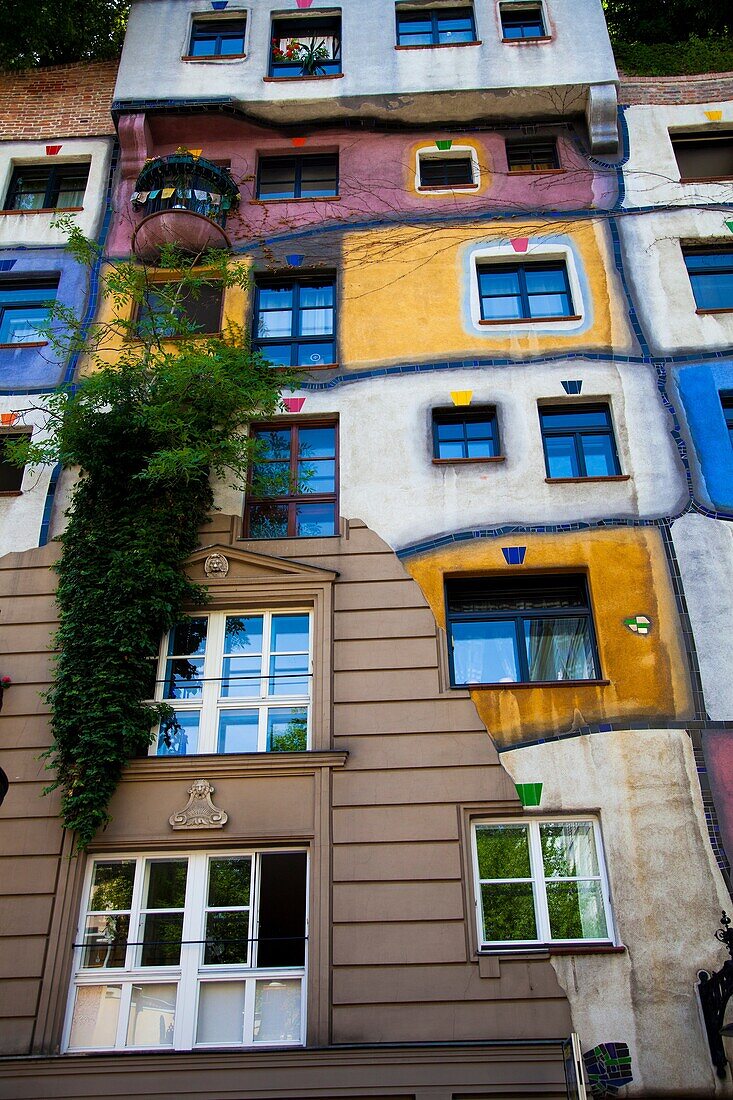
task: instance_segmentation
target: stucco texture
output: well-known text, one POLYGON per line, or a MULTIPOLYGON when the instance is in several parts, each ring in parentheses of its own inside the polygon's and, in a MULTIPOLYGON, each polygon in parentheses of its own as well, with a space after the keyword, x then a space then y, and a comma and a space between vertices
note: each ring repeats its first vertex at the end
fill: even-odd
POLYGON ((697 484, 696 488, 703 500, 717 509, 733 510, 733 450, 721 402, 721 392, 733 393, 733 357, 710 362, 675 368, 674 379, 682 401, 683 411, 687 421, 691 443, 690 458, 697 484))
POLYGON ((407 560, 404 564, 423 590, 440 626, 445 627, 444 583, 447 576, 465 575, 508 574, 501 547, 520 544, 527 547, 524 565, 512 567, 514 572, 574 571, 587 572, 602 676, 607 683, 562 682, 554 686, 515 686, 471 690, 471 697, 497 746, 503 748, 597 722, 638 718, 664 717, 678 720, 692 715, 692 701, 677 613, 660 535, 654 528, 589 531, 547 535, 536 534, 497 539, 477 539, 407 560), (624 625, 624 618, 643 613, 653 622, 651 632, 645 636, 634 634, 624 625))
POLYGON ((618 941, 626 947, 626 953, 555 956, 551 960, 571 1004, 574 1029, 580 1034, 584 1051, 603 1041, 629 1043, 634 1081, 625 1096, 704 1097, 732 1094, 731 1077, 724 1085, 714 1076, 694 989, 699 969, 718 969, 725 954, 712 937, 722 908, 729 907, 730 899, 710 849, 691 742, 686 730, 649 730, 607 732, 503 753, 501 760, 516 782, 542 782, 541 814, 596 811, 600 818, 618 941))
POLYGON ((632 334, 605 227, 591 223, 572 223, 544 228, 535 223, 513 222, 509 225, 466 224, 438 229, 429 225, 350 234, 344 238, 341 321, 341 362, 361 365, 472 356, 519 356, 587 349, 613 349, 620 354, 632 352, 632 334), (578 319, 479 325, 476 263, 490 260, 508 263, 559 258, 566 262, 578 319), (510 240, 529 238, 526 252, 515 252, 510 240))

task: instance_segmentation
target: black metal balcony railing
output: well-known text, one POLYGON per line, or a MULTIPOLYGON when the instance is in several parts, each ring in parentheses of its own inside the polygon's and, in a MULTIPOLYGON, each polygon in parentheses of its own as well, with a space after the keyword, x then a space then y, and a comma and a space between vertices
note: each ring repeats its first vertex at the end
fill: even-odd
POLYGON ((227 169, 189 153, 178 153, 149 161, 139 174, 132 197, 133 206, 147 215, 169 210, 185 210, 204 216, 223 228, 229 212, 240 196, 238 188, 227 169))

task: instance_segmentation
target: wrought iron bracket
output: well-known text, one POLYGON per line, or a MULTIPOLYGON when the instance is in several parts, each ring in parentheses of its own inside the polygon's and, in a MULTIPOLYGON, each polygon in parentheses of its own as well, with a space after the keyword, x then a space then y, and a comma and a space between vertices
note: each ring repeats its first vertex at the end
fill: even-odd
POLYGON ((727 1062, 721 1033, 728 1003, 733 995, 733 931, 730 927, 732 921, 723 910, 720 923, 722 927, 716 931, 715 936, 727 949, 731 957, 723 965, 721 969, 713 973, 703 970, 699 971, 697 990, 713 1064, 720 1079, 725 1079, 727 1062))

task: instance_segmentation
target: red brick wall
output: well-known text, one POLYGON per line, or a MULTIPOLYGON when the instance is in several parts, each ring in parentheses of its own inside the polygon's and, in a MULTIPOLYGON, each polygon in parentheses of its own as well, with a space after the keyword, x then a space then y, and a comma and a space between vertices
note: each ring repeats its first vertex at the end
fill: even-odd
POLYGON ((109 135, 114 133, 110 110, 118 64, 116 59, 111 61, 71 64, 31 70, 18 73, 0 73, 0 140, 47 139, 109 135))
POLYGON ((665 77, 639 77, 620 74, 621 82, 618 101, 623 104, 688 104, 718 102, 726 100, 733 100, 733 73, 715 73, 713 74, 665 77))

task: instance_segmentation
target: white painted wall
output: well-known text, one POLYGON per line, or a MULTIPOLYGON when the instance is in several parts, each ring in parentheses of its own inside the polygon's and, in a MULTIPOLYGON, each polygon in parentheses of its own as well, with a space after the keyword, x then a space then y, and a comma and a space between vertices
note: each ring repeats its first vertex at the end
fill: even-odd
MULTIPOLYGON (((361 519, 393 548, 474 525, 495 526, 510 523, 558 523, 612 516, 654 516, 676 512, 686 499, 681 467, 669 433, 669 421, 659 401, 654 371, 642 366, 573 362, 548 366, 533 365, 439 372, 374 379, 308 395, 301 415, 338 414, 340 419, 341 477, 340 515, 361 519), (622 472, 632 475, 626 482, 547 484, 537 405, 539 399, 573 403, 580 399, 566 397, 561 380, 583 378, 582 401, 610 401, 622 472), (473 390, 473 404, 496 405, 504 463, 458 466, 432 465, 431 408, 452 405, 451 390, 473 390)), ((227 513, 242 513, 241 495, 221 489, 216 502, 227 513)))
MULTIPOLYGON (((191 16, 195 13, 212 14, 209 0, 137 0, 131 12, 114 99, 229 96, 241 104, 334 99, 352 96, 399 94, 443 90, 452 92, 476 89, 546 87, 613 83, 618 79, 600 0, 554 0, 546 5, 552 41, 522 46, 502 44, 497 2, 475 3, 476 33, 482 44, 454 49, 395 51, 395 0, 341 0, 337 3, 318 0, 304 13, 277 0, 231 1, 225 13, 245 12, 248 24, 244 60, 222 62, 185 62, 180 59, 188 53, 191 16), (272 12, 293 16, 340 11, 342 16, 344 79, 282 83, 262 82, 268 70, 272 12)), ((548 97, 547 111, 555 115, 559 106, 548 97)), ((445 103, 441 117, 453 117, 450 102, 445 103)), ((391 111, 401 106, 393 101, 391 111)))
POLYGON ((672 535, 681 575, 696 646, 707 709, 711 719, 733 721, 733 679, 730 673, 731 651, 729 640, 733 634, 733 588, 730 583, 733 572, 733 524, 690 513, 677 520, 672 526, 672 535))
MULTIPOLYGON (((37 547, 47 492, 52 471, 52 467, 25 467, 20 496, 0 496, 0 556, 12 552, 18 552, 37 547)), ((18 412, 18 418, 12 428, 2 428, 3 433, 18 432, 31 426, 35 438, 42 437, 45 414, 38 406, 43 398, 28 396, 13 396, 1 395, 0 400, 0 412, 18 412)))
POLYGON ((626 216, 618 220, 626 273, 641 323, 654 354, 682 353, 696 349, 719 350, 729 349, 733 343, 733 313, 701 316, 696 314, 696 305, 681 249, 681 242, 698 246, 722 244, 733 247, 733 237, 724 222, 731 217, 731 210, 685 209, 626 216))
POLYGON ((629 159, 624 171, 627 195, 625 207, 670 204, 704 204, 733 201, 733 180, 723 183, 680 183, 680 174, 669 135, 671 131, 698 131, 701 135, 733 127, 733 102, 704 104, 633 106, 626 110, 625 115, 629 130, 629 159), (707 118, 706 111, 721 113, 722 119, 713 121, 707 118))
POLYGON ((718 969, 726 954, 713 938, 721 910, 731 903, 710 847, 690 739, 685 730, 638 730, 596 734, 503 753, 500 759, 516 782, 543 782, 540 814, 598 812, 601 823, 615 919, 625 954, 553 956, 551 960, 570 1002, 574 1025, 585 1051, 602 1042, 628 1042, 631 1052, 634 1083, 624 1095, 643 1096, 652 1087, 655 1095, 690 1095, 705 1097, 732 1095, 731 1076, 721 1085, 712 1068, 694 991, 698 969, 718 969))
MULTIPOLYGON (((0 207, 4 207, 13 170, 15 166, 31 164, 42 166, 86 162, 91 166, 84 201, 84 209, 73 216, 86 236, 96 238, 103 219, 113 140, 109 138, 85 139, 69 138, 53 143, 62 145, 60 152, 54 156, 46 155, 46 145, 52 142, 0 142, 0 207)), ((0 212, 0 248, 20 245, 47 246, 64 246, 66 239, 60 229, 51 229, 51 222, 59 215, 55 212, 18 214, 0 212)))

